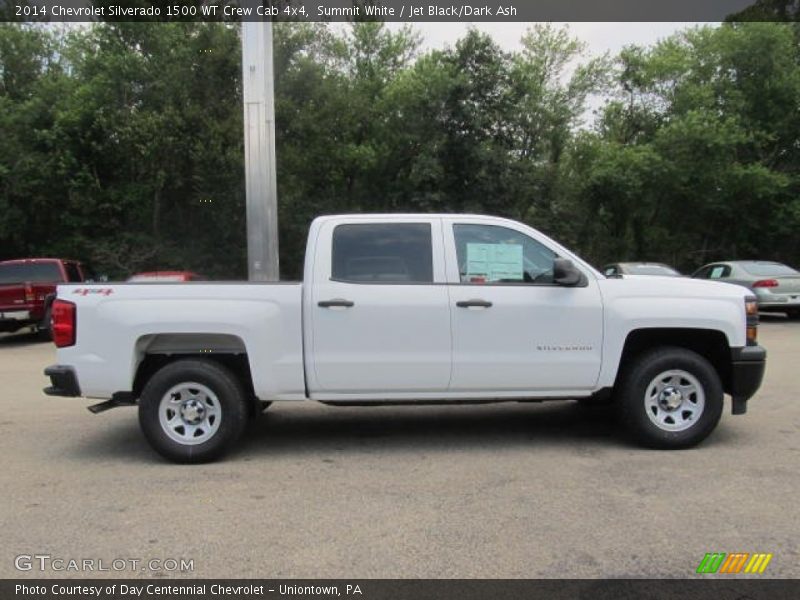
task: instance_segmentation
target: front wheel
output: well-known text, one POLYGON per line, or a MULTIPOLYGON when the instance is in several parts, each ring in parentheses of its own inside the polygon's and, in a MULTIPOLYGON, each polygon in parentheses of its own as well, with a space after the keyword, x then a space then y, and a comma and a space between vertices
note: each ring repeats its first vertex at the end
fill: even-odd
POLYGON ((674 347, 663 347, 646 352, 629 365, 622 375, 616 394, 616 405, 623 424, 635 439, 646 446, 663 449, 679 449, 694 446, 706 438, 719 422, 723 407, 723 389, 717 372, 705 358, 690 350, 674 347))
POLYGON ((208 360, 186 359, 169 364, 154 374, 145 387, 141 395, 139 409, 139 421, 144 434, 150 444, 159 454, 175 462, 188 463, 208 462, 223 455, 243 432, 247 421, 248 411, 246 396, 239 381, 230 370, 215 362, 208 360))

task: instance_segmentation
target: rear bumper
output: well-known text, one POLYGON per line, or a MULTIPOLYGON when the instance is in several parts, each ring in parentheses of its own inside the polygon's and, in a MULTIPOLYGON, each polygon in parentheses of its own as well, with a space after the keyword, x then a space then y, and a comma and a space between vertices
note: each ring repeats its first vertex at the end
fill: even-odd
POLYGON ((789 309, 796 309, 800 308, 800 292, 782 293, 773 293, 769 291, 763 291, 757 288, 755 291, 760 311, 779 311, 789 309))
POLYGON ((45 369, 44 374, 50 378, 51 386, 44 388, 44 393, 51 396, 57 396, 74 397, 81 396, 81 393, 77 377, 73 367, 64 365, 53 365, 45 369))
POLYGON ((744 414, 746 410, 746 401, 754 395, 761 385, 766 367, 766 350, 760 346, 747 346, 745 347, 732 349, 732 364, 730 388, 729 392, 733 400, 733 414, 744 414))
POLYGON ((771 302, 759 303, 758 310, 764 312, 784 312, 788 310, 796 310, 800 309, 800 301, 794 301, 788 302, 781 303, 771 302))
POLYGON ((11 309, 0 310, 0 332, 13 332, 19 329, 30 325, 35 322, 35 318, 29 310, 11 309))

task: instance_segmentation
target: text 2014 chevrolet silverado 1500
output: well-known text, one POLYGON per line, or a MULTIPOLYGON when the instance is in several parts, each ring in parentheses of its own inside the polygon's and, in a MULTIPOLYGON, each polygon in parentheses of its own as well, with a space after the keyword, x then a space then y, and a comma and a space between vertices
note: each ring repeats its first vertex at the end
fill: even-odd
POLYGON ((724 392, 732 396, 732 413, 741 414, 762 381, 766 353, 757 343, 757 305, 745 288, 713 282, 672 278, 607 278, 558 243, 526 225, 495 217, 450 215, 346 215, 317 218, 310 227, 303 283, 233 283, 60 285, 53 309, 53 329, 59 364, 45 369, 52 382, 46 394, 110 399, 90 408, 95 412, 118 405, 138 403, 140 424, 147 439, 158 452, 174 461, 197 462, 216 458, 241 435, 247 419, 268 402, 313 400, 333 404, 517 401, 564 399, 611 400, 628 428, 641 443, 661 448, 684 448, 700 442, 714 429, 722 413, 724 392))

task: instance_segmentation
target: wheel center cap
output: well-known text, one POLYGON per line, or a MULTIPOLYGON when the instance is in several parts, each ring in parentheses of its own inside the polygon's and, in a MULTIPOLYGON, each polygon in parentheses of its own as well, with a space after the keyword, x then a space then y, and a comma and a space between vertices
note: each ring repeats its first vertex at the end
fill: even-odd
POLYGON ((680 407, 683 401, 683 393, 678 389, 671 386, 667 386, 660 392, 658 400, 659 405, 663 410, 672 411, 680 407))
POLYGON ((182 404, 180 410, 181 417, 187 424, 194 425, 199 424, 205 417, 206 410, 202 403, 195 399, 189 399, 182 404))

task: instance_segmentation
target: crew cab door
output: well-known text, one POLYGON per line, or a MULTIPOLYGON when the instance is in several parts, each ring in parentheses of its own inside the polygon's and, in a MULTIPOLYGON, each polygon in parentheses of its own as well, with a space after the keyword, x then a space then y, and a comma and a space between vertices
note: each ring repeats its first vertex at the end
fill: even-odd
POLYGON ((362 395, 367 399, 398 398, 405 394, 445 392, 449 382, 451 365, 450 310, 444 272, 444 253, 440 218, 397 218, 355 218, 349 220, 338 218, 322 222, 317 233, 310 293, 304 302, 304 317, 307 323, 305 355, 310 396, 315 399, 358 397, 362 395))
POLYGON ((444 220, 448 280, 450 284, 453 346, 453 371, 449 390, 458 393, 500 392, 514 396, 540 396, 593 389, 598 378, 601 362, 603 316, 601 296, 594 275, 589 272, 583 286, 566 287, 553 283, 553 261, 558 255, 554 244, 544 236, 519 224, 507 221, 477 220, 452 218, 444 220))

